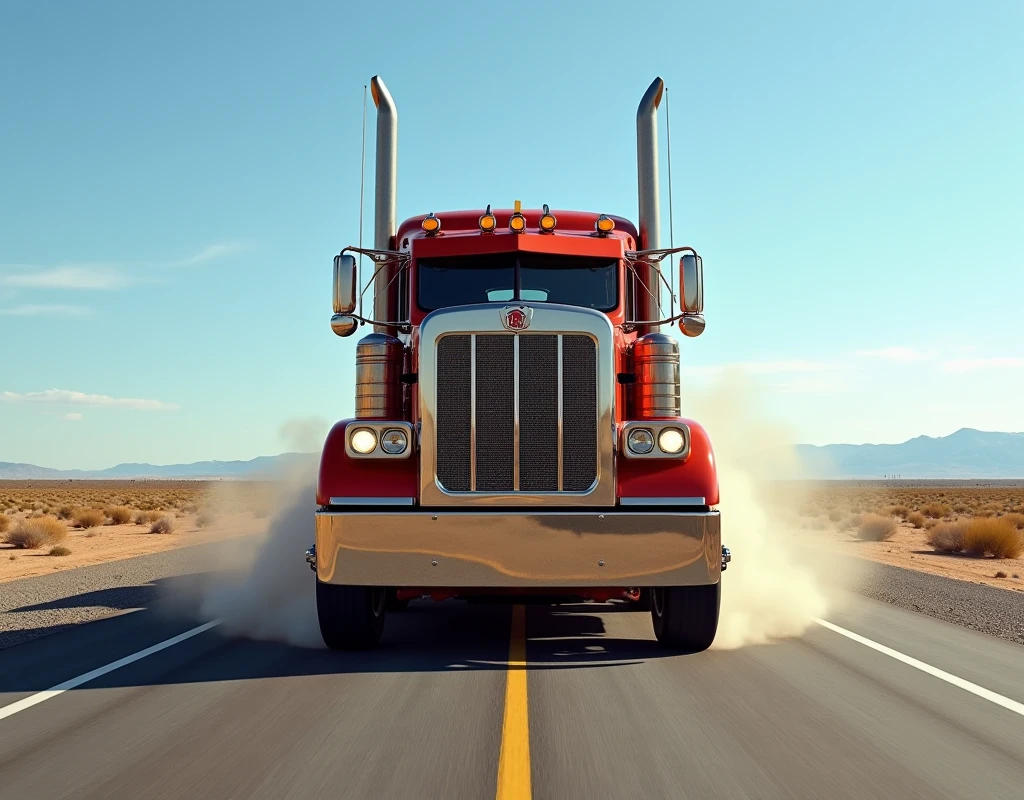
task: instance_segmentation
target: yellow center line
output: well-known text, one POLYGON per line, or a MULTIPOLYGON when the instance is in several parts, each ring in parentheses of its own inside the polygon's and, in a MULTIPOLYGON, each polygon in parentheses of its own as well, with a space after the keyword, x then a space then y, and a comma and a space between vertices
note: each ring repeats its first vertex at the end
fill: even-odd
POLYGON ((528 800, 532 797, 530 765, 527 686, 525 622, 525 609, 523 605, 513 606, 501 745, 496 796, 497 800, 528 800))

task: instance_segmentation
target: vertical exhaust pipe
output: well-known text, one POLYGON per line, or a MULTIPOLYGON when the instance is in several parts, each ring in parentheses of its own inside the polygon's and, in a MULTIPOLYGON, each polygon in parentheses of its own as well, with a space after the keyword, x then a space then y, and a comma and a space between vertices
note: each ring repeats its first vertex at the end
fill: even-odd
MULTIPOLYGON (((660 220, 657 110, 664 92, 664 81, 659 77, 654 80, 645 93, 637 109, 637 146, 640 249, 656 249, 660 247, 660 220)), ((635 312, 638 319, 650 320, 659 319, 659 305, 655 298, 660 298, 660 286, 657 270, 651 265, 639 265, 638 269, 643 286, 638 287, 635 296, 635 312)), ((642 326, 641 333, 657 330, 657 326, 642 326)))
MULTIPOLYGON (((397 138, 398 118, 396 106, 385 84, 378 75, 371 78, 370 89, 377 113, 376 128, 375 200, 374 248, 382 250, 392 249, 394 238, 397 232, 397 138)), ((393 310, 388 300, 388 287, 394 276, 394 267, 390 266, 380 270, 375 279, 373 319, 391 321, 397 309, 393 310)), ((379 333, 389 332, 387 326, 377 326, 374 330, 379 333)))

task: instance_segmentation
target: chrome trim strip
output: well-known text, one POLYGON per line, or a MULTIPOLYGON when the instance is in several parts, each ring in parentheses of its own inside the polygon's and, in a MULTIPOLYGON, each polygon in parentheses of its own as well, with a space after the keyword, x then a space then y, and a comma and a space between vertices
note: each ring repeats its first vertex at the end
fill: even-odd
POLYGON ((514 378, 513 417, 514 421, 513 442, 513 491, 518 493, 520 489, 520 476, 519 457, 520 435, 519 400, 520 378, 519 374, 520 364, 520 341, 518 333, 513 339, 513 368, 514 378))
POLYGON ((722 560, 720 516, 718 512, 580 510, 560 513, 529 510, 522 514, 444 509, 397 511, 355 509, 318 512, 315 517, 317 574, 320 581, 341 585, 405 587, 508 587, 676 586, 717 584, 721 577, 722 560))
POLYGON ((415 505, 415 498, 409 497, 329 497, 329 504, 333 506, 411 506, 415 505))
POLYGON ((504 505, 614 508, 616 504, 615 471, 615 452, 618 429, 615 418, 614 330, 607 316, 591 309, 550 303, 536 303, 529 330, 519 335, 502 330, 500 315, 501 302, 447 308, 432 312, 422 322, 419 335, 420 487, 419 505, 429 507, 472 507, 504 505), (437 480, 436 416, 437 410, 437 342, 449 334, 489 334, 526 336, 536 334, 588 335, 596 343, 597 379, 598 470, 594 485, 585 492, 448 492, 437 480))
POLYGON ((706 505, 706 497, 622 497, 619 501, 620 505, 625 506, 702 506, 706 505))
POLYGON ((470 368, 470 402, 471 408, 470 431, 470 452, 469 456, 470 466, 470 492, 476 492, 476 349, 477 337, 474 333, 470 338, 471 359, 470 368))
POLYGON ((558 334, 557 339, 557 488, 559 492, 563 491, 563 334, 558 334))

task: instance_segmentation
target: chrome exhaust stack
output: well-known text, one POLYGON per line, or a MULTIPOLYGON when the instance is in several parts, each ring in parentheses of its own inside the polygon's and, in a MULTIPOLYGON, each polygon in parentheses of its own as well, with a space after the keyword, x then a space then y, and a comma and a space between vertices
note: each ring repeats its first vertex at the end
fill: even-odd
MULTIPOLYGON (((397 134, 398 118, 396 106, 385 84, 379 76, 373 76, 370 83, 371 93, 376 109, 375 219, 374 224, 374 248, 380 250, 393 250, 393 240, 397 232, 397 134)), ((390 321, 392 317, 388 301, 388 287, 391 283, 394 267, 389 266, 378 270, 375 280, 373 319, 390 321)), ((374 330, 379 333, 388 333, 388 327, 377 325, 374 330)))
MULTIPOLYGON (((637 131, 638 192, 639 206, 639 249, 645 250, 660 248, 660 220, 657 110, 663 96, 664 81, 659 77, 652 82, 639 104, 636 117, 637 131)), ((638 265, 640 278, 646 285, 648 291, 637 290, 635 314, 638 320, 656 320, 662 316, 655 297, 660 297, 660 285, 656 268, 652 264, 638 265)), ((657 326, 643 326, 641 333, 657 330, 657 326)))

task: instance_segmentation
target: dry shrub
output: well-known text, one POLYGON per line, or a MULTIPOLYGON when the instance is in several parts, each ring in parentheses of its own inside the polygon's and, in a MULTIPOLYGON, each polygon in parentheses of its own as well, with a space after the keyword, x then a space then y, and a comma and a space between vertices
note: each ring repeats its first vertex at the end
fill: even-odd
POLYGON ((911 512, 906 518, 908 522, 912 524, 915 529, 923 528, 925 524, 925 516, 919 512, 911 512))
MULTIPOLYGON (((1007 514, 1002 518, 1014 526, 1018 530, 1024 530, 1024 513, 1012 512, 1007 514)), ((1 526, 0 530, 2 530, 1 526)))
POLYGON ((828 517, 830 521, 835 522, 839 522, 842 517, 842 512, 838 509, 833 509, 828 512, 828 517))
POLYGON ((60 519, 69 520, 73 518, 76 509, 72 506, 68 505, 63 505, 58 509, 57 515, 60 519))
POLYGON ((105 509, 105 513, 111 520, 113 525, 120 525, 128 523, 132 518, 133 510, 127 506, 120 505, 109 507, 105 509))
POLYGON ((1002 571, 997 571, 994 576, 996 578, 1006 578, 1008 577, 1006 572, 1002 571))
POLYGON ((64 546, 59 545, 51 548, 49 551, 48 555, 53 556, 59 557, 63 556, 67 556, 71 554, 71 550, 64 546))
POLYGON ((173 518, 166 516, 162 516, 151 524, 150 531, 152 533, 164 534, 173 533, 175 526, 173 518))
POLYGON ((45 545, 52 545, 61 541, 66 537, 68 532, 66 526, 59 520, 53 517, 43 517, 31 520, 22 520, 15 529, 7 533, 4 540, 16 548, 35 549, 45 545))
POLYGON ((9 529, 10 525, 10 518, 5 514, 0 513, 0 533, 5 533, 9 529))
POLYGON ((858 534, 861 539, 867 541, 885 541, 891 539, 895 534, 898 528, 897 521, 891 517, 872 514, 866 514, 861 519, 858 528, 858 534))
POLYGON ((103 525, 106 520, 106 516, 102 510, 91 509, 82 509, 76 512, 74 516, 74 522, 77 527, 84 529, 94 528, 103 525))
POLYGON ((1004 519, 990 518, 972 519, 966 526, 964 541, 964 550, 972 555, 981 556, 989 554, 997 558, 1018 558, 1024 550, 1024 538, 1013 525, 1004 519))
POLYGON ((920 511, 926 516, 937 519, 945 517, 951 513, 948 505, 937 503, 930 503, 921 507, 920 511))
POLYGON ((197 525, 201 528, 211 525, 216 521, 216 516, 212 510, 204 509, 199 514, 197 518, 197 525))
POLYGON ((959 522, 941 523, 933 527, 928 536, 927 543, 939 552, 948 553, 957 553, 963 551, 965 544, 965 533, 966 525, 959 522))
POLYGON ((905 520, 910 512, 908 507, 904 505, 895 505, 890 507, 889 507, 885 513, 888 516, 897 517, 905 520))

